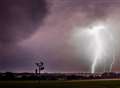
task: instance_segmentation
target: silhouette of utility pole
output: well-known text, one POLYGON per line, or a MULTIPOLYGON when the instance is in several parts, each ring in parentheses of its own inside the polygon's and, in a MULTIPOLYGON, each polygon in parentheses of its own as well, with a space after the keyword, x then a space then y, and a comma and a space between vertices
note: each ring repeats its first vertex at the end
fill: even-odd
MULTIPOLYGON (((38 67, 38 74, 39 82, 40 84, 41 76, 41 71, 44 70, 44 64, 41 60, 40 62, 34 64, 38 67)), ((37 68, 36 71, 37 73, 37 68)))

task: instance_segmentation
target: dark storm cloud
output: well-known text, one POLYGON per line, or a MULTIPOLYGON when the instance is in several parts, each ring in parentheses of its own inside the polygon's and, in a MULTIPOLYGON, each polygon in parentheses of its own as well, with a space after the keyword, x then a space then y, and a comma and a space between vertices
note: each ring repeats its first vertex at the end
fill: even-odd
MULTIPOLYGON (((85 26, 96 20, 103 20, 107 18, 109 14, 115 14, 111 12, 114 10, 112 8, 118 9, 120 5, 120 0, 66 0, 0 0, 0 71, 34 71, 33 67, 35 62, 41 60, 45 61, 45 70, 49 72, 71 72, 90 71, 91 62, 88 61, 89 56, 86 56, 82 47, 79 47, 80 52, 79 50, 77 53, 73 50, 77 50, 75 48, 68 44, 69 40, 71 37, 71 31, 73 31, 76 26, 76 25, 80 26, 84 23, 85 25, 83 26, 85 26), (40 30, 36 28, 40 25, 40 30), (44 58, 40 58, 41 56, 46 57, 44 58), (44 25, 42 25, 43 21, 44 19, 44 25), (37 30, 36 34, 34 32, 37 30), (25 40, 23 41, 20 40, 25 40)), ((77 43, 72 41, 72 45, 73 44, 77 43)))
POLYGON ((41 24, 44 18, 47 14, 47 5, 45 0, 0 0, 0 43, 5 44, 14 43, 20 41, 29 37, 33 33, 37 30, 37 25, 38 27, 40 23, 41 24))
POLYGON ((44 18, 47 16, 48 12, 47 4, 46 0, 0 0, 0 70, 3 71, 8 71, 14 69, 14 72, 16 68, 14 67, 19 67, 24 68, 22 67, 28 66, 29 60, 30 62, 33 60, 30 60, 31 55, 29 53, 29 56, 26 50, 18 46, 17 44, 23 40, 27 39, 35 33, 38 29, 38 27, 42 26, 43 24, 44 18))

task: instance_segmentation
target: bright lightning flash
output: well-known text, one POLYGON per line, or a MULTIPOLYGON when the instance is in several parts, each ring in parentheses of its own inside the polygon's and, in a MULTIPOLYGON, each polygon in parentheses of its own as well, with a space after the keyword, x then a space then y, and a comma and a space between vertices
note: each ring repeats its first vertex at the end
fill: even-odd
POLYGON ((103 48, 103 42, 101 37, 100 32, 105 29, 105 26, 103 25, 95 25, 97 26, 93 26, 93 27, 89 29, 89 33, 94 37, 95 44, 94 45, 94 58, 91 69, 91 73, 94 73, 95 72, 95 68, 99 59, 103 58, 101 57, 104 49, 103 48))
POLYGON ((110 29, 110 26, 103 22, 102 24, 101 22, 99 23, 94 24, 87 26, 89 27, 83 28, 81 28, 81 29, 85 29, 84 30, 80 30, 80 29, 80 27, 76 27, 76 29, 74 33, 74 41, 78 43, 75 43, 75 45, 77 48, 78 49, 82 48, 80 46, 82 45, 81 42, 85 45, 82 46, 84 47, 83 50, 85 50, 86 56, 88 55, 88 56, 92 57, 92 61, 91 70, 90 68, 91 73, 95 73, 97 68, 97 65, 98 67, 100 63, 101 63, 104 67, 104 71, 109 70, 109 71, 111 70, 114 63, 115 55, 115 51, 114 47, 115 43, 114 39, 115 40, 113 35, 112 33, 112 29, 110 29), (111 55, 113 56, 111 59, 111 55), (109 68, 110 63, 111 65, 109 68), (109 53, 107 52, 108 50, 109 52, 109 53), (88 42, 89 44, 86 43, 88 42), (111 63, 112 60, 112 65, 111 63), (103 63, 100 62, 105 62, 103 63), (104 25, 105 24, 107 25, 104 25), (107 61, 109 62, 106 62, 107 61))

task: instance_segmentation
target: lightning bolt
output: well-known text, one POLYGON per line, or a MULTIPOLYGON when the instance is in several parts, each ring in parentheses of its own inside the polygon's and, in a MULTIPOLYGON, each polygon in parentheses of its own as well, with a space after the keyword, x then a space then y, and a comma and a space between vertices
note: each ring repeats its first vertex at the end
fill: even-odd
POLYGON ((101 59, 102 53, 104 49, 103 48, 103 43, 100 33, 100 31, 104 29, 105 27, 102 25, 97 25, 89 29, 90 34, 94 37, 95 44, 94 45, 94 51, 95 49, 94 54, 94 58, 91 68, 91 73, 94 73, 95 72, 95 68, 99 59, 101 59))

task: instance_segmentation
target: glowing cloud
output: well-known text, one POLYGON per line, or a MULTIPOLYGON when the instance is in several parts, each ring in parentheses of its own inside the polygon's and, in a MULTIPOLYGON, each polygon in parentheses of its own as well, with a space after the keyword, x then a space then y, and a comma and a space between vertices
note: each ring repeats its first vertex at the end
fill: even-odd
POLYGON ((113 52, 114 48, 114 39, 110 29, 108 25, 106 23, 106 26, 104 22, 104 24, 100 22, 101 23, 96 22, 95 24, 90 25, 85 28, 82 28, 78 27, 74 33, 74 38, 76 42, 77 39, 77 43, 79 43, 74 45, 77 46, 77 50, 79 47, 79 49, 83 46, 80 45, 81 41, 83 43, 84 41, 84 46, 82 47, 86 47, 84 48, 85 50, 85 55, 88 56, 92 56, 87 58, 91 58, 92 59, 91 72, 91 73, 95 73, 96 72, 96 68, 101 61, 102 63, 100 64, 104 66, 104 71, 111 71, 112 67, 112 66, 114 63, 114 50, 113 52), (85 39, 86 37, 87 35, 87 40, 85 39), (111 56, 112 54, 112 58, 111 56))

